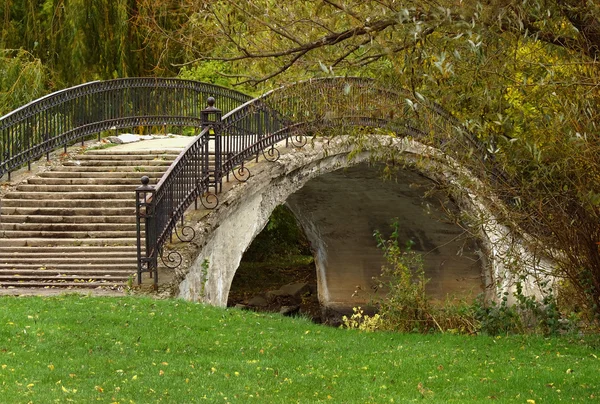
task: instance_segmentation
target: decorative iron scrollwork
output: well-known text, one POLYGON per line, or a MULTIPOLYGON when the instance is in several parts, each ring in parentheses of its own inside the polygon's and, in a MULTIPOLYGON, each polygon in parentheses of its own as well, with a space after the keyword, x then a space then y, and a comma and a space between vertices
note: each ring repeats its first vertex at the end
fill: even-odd
POLYGON ((250 178, 251 174, 250 170, 243 164, 242 165, 238 167, 233 169, 232 172, 233 175, 236 180, 241 182, 245 182, 250 178))
POLYGON ((218 206, 219 202, 217 195, 211 192, 206 192, 198 198, 200 199, 202 205, 207 209, 214 209, 218 206))
POLYGON ((192 227, 188 226, 185 226, 181 227, 181 234, 178 230, 176 226, 174 232, 177 238, 182 242, 191 242, 195 237, 195 231, 192 227))
POLYGON ((301 148, 305 146, 306 145, 308 141, 306 136, 302 134, 298 134, 300 135, 296 135, 290 136, 290 142, 293 146, 297 148, 301 148))
POLYGON ((262 152, 263 155, 266 160, 272 162, 278 161, 280 157, 280 153, 279 150, 274 146, 272 146, 267 149, 263 149, 262 152))
POLYGON ((176 269, 181 265, 183 261, 183 257, 179 252, 175 251, 170 251, 165 255, 165 250, 161 249, 160 253, 160 257, 161 261, 167 268, 172 269, 176 269))

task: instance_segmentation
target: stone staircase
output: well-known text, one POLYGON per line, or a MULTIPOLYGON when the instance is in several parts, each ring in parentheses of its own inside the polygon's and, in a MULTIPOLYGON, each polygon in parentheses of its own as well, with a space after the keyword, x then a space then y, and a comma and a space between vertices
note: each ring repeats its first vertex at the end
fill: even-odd
POLYGON ((39 173, 3 196, 0 213, 0 289, 40 288, 103 288, 117 289, 134 280, 137 268, 136 244, 135 188, 141 185, 140 178, 144 175, 150 176, 151 184, 155 184, 179 154, 180 150, 142 151, 121 151, 110 149, 89 150, 84 154, 78 155, 49 171, 39 173))

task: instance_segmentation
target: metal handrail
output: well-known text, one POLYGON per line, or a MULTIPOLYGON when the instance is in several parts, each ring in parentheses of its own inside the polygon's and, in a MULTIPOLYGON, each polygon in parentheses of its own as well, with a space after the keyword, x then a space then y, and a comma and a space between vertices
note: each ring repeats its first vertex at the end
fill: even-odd
POLYGON ((141 126, 192 126, 203 107, 204 100, 209 96, 219 97, 221 110, 229 111, 252 98, 247 95, 221 86, 189 80, 169 78, 125 78, 105 81, 96 81, 69 88, 42 97, 0 118, 0 177, 36 160, 44 155, 103 131, 141 126))

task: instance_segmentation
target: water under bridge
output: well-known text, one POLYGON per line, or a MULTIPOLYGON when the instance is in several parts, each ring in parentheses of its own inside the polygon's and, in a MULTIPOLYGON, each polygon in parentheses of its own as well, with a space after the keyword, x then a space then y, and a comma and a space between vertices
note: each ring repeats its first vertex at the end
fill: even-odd
POLYGON ((15 291, 39 288, 121 288, 128 283, 167 287, 174 295, 225 306, 231 282, 244 251, 267 222, 275 206, 285 203, 290 207, 310 241, 317 266, 319 297, 324 306, 363 304, 370 296, 357 290, 368 290, 383 261, 372 236, 374 230, 386 230, 394 217, 399 219, 401 239, 410 240, 425 257, 425 267, 433 295, 501 290, 510 286, 506 256, 518 256, 529 266, 527 253, 493 217, 477 194, 478 175, 457 163, 466 154, 485 167, 494 159, 474 135, 442 107, 413 92, 384 89, 373 80, 361 78, 335 78, 315 79, 282 87, 257 98, 214 85, 187 80, 152 78, 132 78, 88 83, 44 96, 0 118, 0 177, 5 178, 0 215, 0 289, 15 291), (186 148, 138 151, 111 149, 87 150, 74 156, 73 147, 122 130, 143 130, 193 134, 186 148), (476 225, 454 221, 462 211, 486 220, 476 225), (382 168, 394 168, 393 180, 381 181, 382 168), (41 167, 36 175, 26 175, 32 167, 41 167))

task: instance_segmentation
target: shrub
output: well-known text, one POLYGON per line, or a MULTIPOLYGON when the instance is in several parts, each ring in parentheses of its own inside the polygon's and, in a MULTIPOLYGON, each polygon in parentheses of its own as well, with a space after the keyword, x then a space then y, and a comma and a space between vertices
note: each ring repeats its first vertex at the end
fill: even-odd
POLYGON ((346 315, 342 317, 342 324, 339 328, 353 329, 357 329, 363 331, 369 332, 373 332, 381 328, 383 324, 383 319, 381 315, 377 314, 370 316, 368 314, 364 314, 364 310, 360 307, 353 307, 353 313, 349 319, 346 315))

